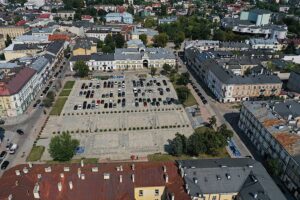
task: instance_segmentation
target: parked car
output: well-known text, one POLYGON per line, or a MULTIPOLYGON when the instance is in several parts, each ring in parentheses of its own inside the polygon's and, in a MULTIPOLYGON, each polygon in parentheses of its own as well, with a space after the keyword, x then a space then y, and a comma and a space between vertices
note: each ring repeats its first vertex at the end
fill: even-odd
POLYGON ((76 104, 74 107, 74 110, 77 110, 78 108, 78 106, 76 104))
POLYGON ((2 151, 0 155, 0 159, 2 159, 2 160, 6 157, 7 153, 7 151, 2 151))
POLYGON ((7 160, 3 162, 1 166, 1 169, 4 170, 6 169, 9 164, 9 160, 8 162, 7 160))
POLYGON ((24 131, 21 129, 17 129, 16 132, 20 135, 24 135, 24 131))
POLYGON ((10 146, 9 152, 10 154, 14 154, 16 151, 18 147, 18 145, 14 143, 15 144, 12 144, 11 148, 10 146))

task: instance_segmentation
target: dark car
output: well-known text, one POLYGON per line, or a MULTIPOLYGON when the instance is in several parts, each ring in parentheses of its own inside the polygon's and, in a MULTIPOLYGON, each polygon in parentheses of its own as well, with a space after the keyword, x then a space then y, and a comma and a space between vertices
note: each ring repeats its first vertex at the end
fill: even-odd
POLYGON ((169 92, 170 92, 170 88, 166 88, 166 91, 169 92))
POLYGON ((1 166, 2 171, 3 170, 6 169, 9 164, 9 160, 8 162, 7 160, 3 162, 1 166))
POLYGON ((87 103, 85 100, 83 103, 83 109, 86 109, 87 103))
POLYGON ((36 104, 33 104, 33 108, 36 108, 38 104, 34 103, 36 104))
POLYGON ((105 103, 104 106, 104 108, 107 108, 108 107, 108 103, 105 103))
POLYGON ((91 108, 91 104, 87 104, 87 109, 90 109, 91 108))
POLYGON ((78 106, 76 104, 74 107, 74 110, 77 110, 78 106))
POLYGON ((6 151, 2 151, 0 155, 0 159, 4 159, 7 154, 7 152, 6 151))
POLYGON ((20 129, 17 129, 16 132, 20 135, 24 135, 24 131, 20 129))
POLYGON ((207 100, 204 99, 202 102, 204 103, 202 104, 207 104, 207 100))

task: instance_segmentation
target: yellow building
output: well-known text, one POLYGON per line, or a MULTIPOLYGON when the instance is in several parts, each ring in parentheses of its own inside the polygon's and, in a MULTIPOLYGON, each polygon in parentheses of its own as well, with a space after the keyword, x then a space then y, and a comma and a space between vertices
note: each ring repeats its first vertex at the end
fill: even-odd
POLYGON ((5 39, 4 35, 1 35, 0 33, 0 50, 4 49, 5 47, 5 39))
POLYGON ((158 200, 165 199, 165 194, 164 196, 165 190, 165 186, 157 186, 155 187, 138 187, 134 188, 134 194, 135 200, 158 200))
POLYGON ((27 33, 28 29, 22 26, 0 26, 0 34, 2 34, 6 40, 7 35, 8 35, 12 38, 14 38, 18 36, 23 35, 26 31, 27 33))
POLYGON ((96 44, 94 44, 91 40, 87 39, 78 39, 75 44, 73 48, 73 52, 72 52, 74 56, 81 55, 90 55, 97 52, 97 48, 96 44))
POLYGON ((12 44, 3 50, 4 52, 5 60, 9 61, 15 59, 23 57, 36 55, 39 52, 43 49, 36 44, 12 44))

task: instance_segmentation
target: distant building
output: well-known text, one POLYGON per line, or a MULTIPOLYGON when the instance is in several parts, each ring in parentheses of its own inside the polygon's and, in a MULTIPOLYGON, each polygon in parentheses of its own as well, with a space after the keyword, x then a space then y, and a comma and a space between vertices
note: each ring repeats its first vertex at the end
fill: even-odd
POLYGON ((74 19, 75 11, 71 10, 58 10, 56 16, 61 18, 63 19, 67 19, 65 20, 70 19, 74 19))
POLYGON ((265 97, 279 96, 282 87, 282 83, 279 77, 266 70, 261 64, 262 60, 257 59, 253 59, 250 57, 242 57, 236 58, 234 57, 228 58, 226 52, 201 52, 197 49, 192 47, 184 50, 187 64, 191 69, 196 77, 205 83, 220 102, 233 102, 249 100, 265 97))
POLYGON ((280 178, 282 179, 282 183, 286 186, 297 199, 300 199, 300 134, 300 103, 292 100, 287 100, 283 102, 268 102, 264 101, 252 102, 243 102, 238 125, 251 142, 258 152, 265 160, 274 159, 278 161, 278 166, 281 172, 280 178))
POLYGON ((169 24, 177 21, 177 17, 175 16, 171 17, 170 17, 159 19, 158 20, 158 24, 169 24))
POLYGON ((145 28, 140 28, 134 27, 134 28, 131 32, 131 39, 135 40, 138 39, 139 39, 140 35, 145 34, 147 37, 147 44, 153 44, 153 38, 154 36, 159 34, 158 31, 154 30, 155 29, 145 28))
POLYGON ((114 53, 107 54, 97 53, 93 53, 95 54, 87 55, 81 55, 73 56, 70 60, 70 68, 72 72, 73 70, 73 68, 76 62, 79 61, 83 61, 88 65, 90 70, 93 71, 99 70, 102 71, 112 70, 115 69, 114 53))
POLYGON ((283 45, 279 43, 277 39, 272 38, 268 39, 260 38, 251 38, 246 42, 250 44, 252 49, 269 49, 275 51, 281 51, 283 47, 283 45))
POLYGON ((38 91, 37 89, 38 85, 37 76, 35 70, 28 67, 18 67, 8 68, 2 67, 0 70, 0 110, 1 116, 11 117, 20 115, 24 113, 29 105, 34 99, 35 95, 38 91))
POLYGON ((48 28, 34 28, 30 31, 32 31, 32 35, 35 36, 48 36, 53 34, 56 29, 51 27, 46 27, 48 28))
POLYGON ((97 48, 96 44, 94 44, 91 40, 84 38, 80 38, 75 41, 75 44, 73 48, 73 54, 74 56, 81 55, 90 55, 97 52, 97 48))
POLYGON ((275 200, 286 200, 286 198, 265 169, 262 164, 252 159, 246 158, 239 158, 233 159, 229 158, 227 159, 215 159, 193 160, 183 160, 177 161, 179 172, 184 181, 184 186, 191 200, 231 200, 233 199, 240 200, 270 199, 275 200))
POLYGON ((37 53, 42 51, 43 49, 43 45, 33 44, 15 44, 13 43, 3 50, 4 52, 5 60, 7 60, 7 61, 23 57, 29 56, 33 56, 37 54, 37 53))
POLYGON ((133 16, 129 13, 128 12, 118 13, 114 12, 116 13, 108 13, 105 17, 107 23, 119 23, 132 24, 133 22, 133 16))
POLYGON ((14 38, 18 36, 23 35, 26 31, 27 33, 28 29, 22 26, 0 26, 0 34, 1 34, 5 37, 5 41, 8 34, 11 38, 14 38))
POLYGON ((96 38, 102 41, 106 40, 105 39, 108 34, 112 34, 112 31, 109 29, 105 30, 101 29, 103 30, 89 30, 85 32, 85 33, 87 37, 96 38))
POLYGON ((0 50, 4 49, 6 46, 5 42, 5 38, 4 35, 0 34, 0 50))
POLYGON ((87 21, 91 23, 94 23, 94 18, 92 16, 88 15, 82 15, 81 18, 82 21, 87 21))
POLYGON ((46 44, 44 43, 49 43, 48 36, 42 35, 22 35, 17 37, 13 40, 14 45, 15 44, 37 44, 41 43, 46 44))
POLYGON ((245 21, 249 21, 253 23, 257 26, 269 25, 271 18, 271 12, 266 10, 256 9, 253 10, 247 11, 242 11, 240 15, 240 20, 245 21))
POLYGON ((294 71, 290 73, 290 76, 288 80, 287 87, 290 90, 294 92, 300 93, 300 72, 296 72, 294 71))

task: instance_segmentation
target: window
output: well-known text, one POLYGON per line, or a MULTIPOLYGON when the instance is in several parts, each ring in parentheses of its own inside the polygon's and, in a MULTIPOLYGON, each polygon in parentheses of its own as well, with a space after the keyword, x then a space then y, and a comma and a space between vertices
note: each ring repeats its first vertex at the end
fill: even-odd
POLYGON ((143 190, 139 190, 139 196, 143 196, 143 190))
POLYGON ((155 196, 159 196, 159 190, 157 189, 155 189, 155 196))

